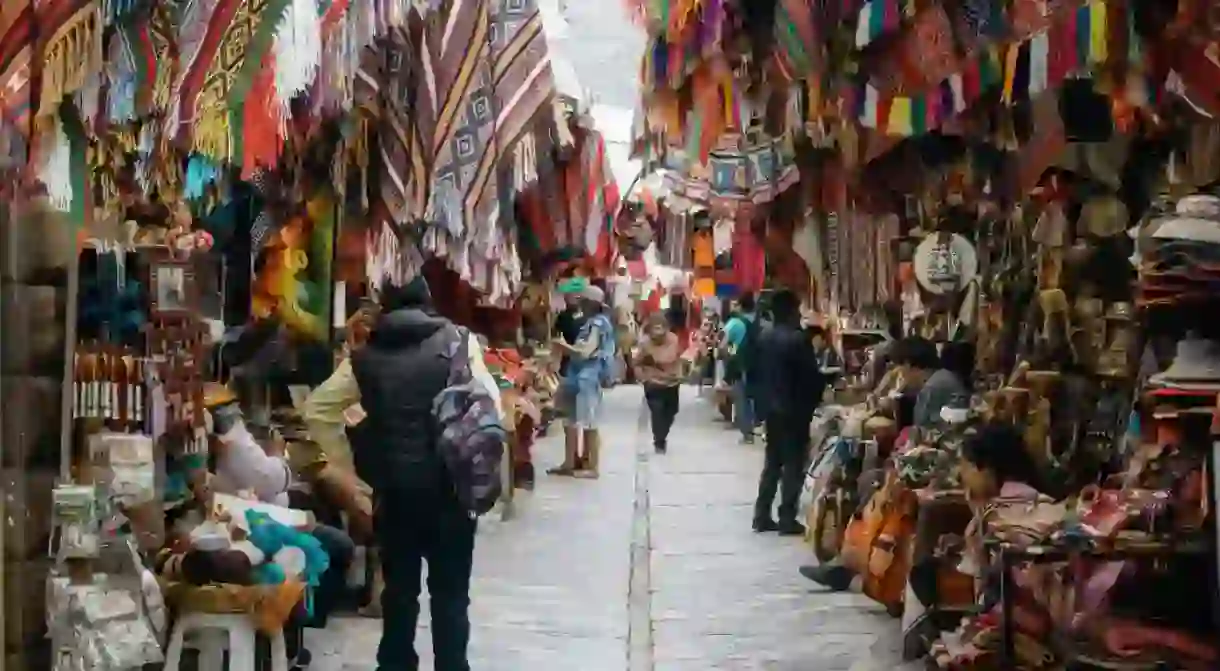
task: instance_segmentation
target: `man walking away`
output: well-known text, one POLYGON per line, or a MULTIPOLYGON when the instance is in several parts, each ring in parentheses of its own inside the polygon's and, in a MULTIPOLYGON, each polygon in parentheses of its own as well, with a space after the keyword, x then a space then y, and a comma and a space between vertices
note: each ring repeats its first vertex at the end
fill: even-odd
POLYGON ((368 343, 351 355, 352 383, 331 388, 324 399, 311 399, 311 418, 341 425, 344 411, 359 402, 365 413, 369 440, 357 446, 356 460, 373 481, 375 507, 374 526, 382 557, 385 586, 382 596, 383 634, 377 655, 380 671, 416 671, 421 666, 413 645, 418 619, 422 564, 427 561, 435 669, 439 671, 469 671, 467 649, 470 632, 469 596, 477 513, 484 512, 498 485, 498 475, 484 468, 498 469, 499 459, 491 448, 500 437, 498 388, 483 362, 483 353, 476 338, 433 312, 426 282, 418 277, 403 288, 386 287, 368 343), (452 423, 456 414, 464 423, 452 423))
POLYGON ((757 372, 750 370, 755 367, 760 329, 754 296, 746 293, 739 301, 734 315, 725 326, 723 346, 727 356, 725 378, 731 385, 736 424, 742 435, 742 441, 747 444, 753 444, 758 421, 757 402, 759 394, 757 372))
POLYGON ((793 292, 785 290, 774 295, 772 305, 774 324, 763 331, 758 338, 758 375, 763 398, 767 436, 765 459, 755 506, 753 527, 756 532, 778 531, 782 535, 802 535, 806 529, 796 520, 799 497, 803 479, 813 414, 823 394, 825 385, 811 341, 800 328, 800 301, 793 292), (772 508, 778 487, 781 495, 778 523, 772 516, 772 508))

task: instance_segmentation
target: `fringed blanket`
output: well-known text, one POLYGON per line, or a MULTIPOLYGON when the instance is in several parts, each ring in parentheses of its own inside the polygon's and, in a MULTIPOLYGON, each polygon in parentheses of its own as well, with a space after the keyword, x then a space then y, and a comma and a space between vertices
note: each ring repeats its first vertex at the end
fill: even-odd
MULTIPOLYGON (((540 13, 534 0, 455 0, 447 14, 440 15, 426 27, 422 54, 433 114, 431 129, 423 137, 431 136, 433 160, 427 219, 441 224, 452 234, 462 236, 467 227, 492 224, 499 206, 498 162, 515 150, 530 122, 548 105, 554 87, 540 13)), ((525 185, 510 185, 513 190, 525 185)))
POLYGON ((244 141, 248 132, 252 136, 268 132, 265 127, 250 127, 253 119, 265 120, 263 116, 243 109, 249 101, 270 105, 270 98, 264 91, 255 91, 256 81, 262 73, 264 88, 268 85, 266 70, 269 66, 276 30, 291 0, 190 0, 185 8, 178 37, 182 65, 173 87, 174 106, 171 111, 167 130, 171 136, 188 143, 193 150, 217 160, 245 157, 244 141))
POLYGON ((781 0, 777 5, 775 21, 776 43, 776 56, 781 69, 790 81, 797 81, 819 73, 823 57, 819 40, 819 26, 815 18, 813 3, 808 0, 781 0))
POLYGON ((94 2, 83 0, 45 0, 35 4, 38 40, 35 57, 41 60, 40 99, 36 115, 44 118, 55 113, 64 97, 73 93, 82 87, 90 74, 99 70, 103 60, 102 38, 103 28, 100 7, 94 2))

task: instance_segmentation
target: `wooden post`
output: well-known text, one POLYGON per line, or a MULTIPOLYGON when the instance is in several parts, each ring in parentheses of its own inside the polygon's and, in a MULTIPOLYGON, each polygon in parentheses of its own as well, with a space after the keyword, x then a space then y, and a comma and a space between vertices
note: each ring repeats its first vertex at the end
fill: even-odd
POLYGON ((64 355, 60 405, 60 482, 66 483, 71 481, 72 473, 73 421, 75 357, 80 276, 80 259, 82 251, 80 244, 76 244, 74 253, 69 261, 66 294, 63 357, 64 355))

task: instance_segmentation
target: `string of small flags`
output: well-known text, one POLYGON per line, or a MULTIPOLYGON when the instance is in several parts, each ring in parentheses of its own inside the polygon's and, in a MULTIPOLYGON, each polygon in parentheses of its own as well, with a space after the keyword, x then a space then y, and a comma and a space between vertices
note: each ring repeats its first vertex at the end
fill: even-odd
MULTIPOLYGON (((986 93, 1000 87, 1002 100, 1009 105, 1058 87, 1068 77, 1107 62, 1110 56, 1109 33, 1109 10, 1106 0, 1090 0, 1075 11, 1067 13, 1060 21, 1016 44, 990 46, 982 50, 960 71, 948 77, 930 90, 916 95, 894 95, 882 92, 870 83, 860 84, 855 94, 855 115, 862 126, 894 136, 910 137, 936 129, 945 121, 964 111, 986 93)), ((1139 55, 1137 50, 1128 49, 1125 56, 1139 55)))

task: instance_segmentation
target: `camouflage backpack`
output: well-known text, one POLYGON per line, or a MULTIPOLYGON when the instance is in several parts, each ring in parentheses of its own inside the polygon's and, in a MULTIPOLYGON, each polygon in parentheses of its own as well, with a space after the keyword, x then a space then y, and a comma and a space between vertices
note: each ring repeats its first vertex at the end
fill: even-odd
POLYGON ((470 361, 469 334, 465 329, 457 328, 457 337, 452 339, 446 353, 450 366, 447 386, 434 399, 433 412, 438 432, 437 449, 453 481, 458 500, 467 511, 476 516, 491 511, 502 492, 501 463, 508 435, 501 423, 494 398, 479 380, 474 379, 470 361))

